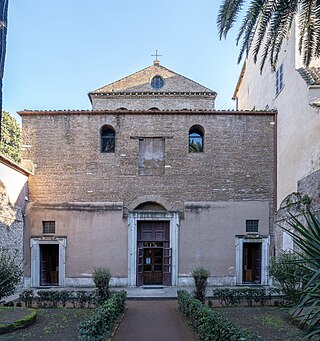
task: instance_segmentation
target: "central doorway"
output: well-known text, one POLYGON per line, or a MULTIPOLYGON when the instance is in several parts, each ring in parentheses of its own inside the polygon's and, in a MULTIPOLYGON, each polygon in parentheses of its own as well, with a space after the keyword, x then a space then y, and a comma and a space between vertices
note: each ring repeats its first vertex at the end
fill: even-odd
POLYGON ((146 285, 171 285, 172 281, 171 259, 170 238, 170 221, 137 221, 137 286, 146 285))
MULTIPOLYGON (((144 255, 143 256, 143 284, 148 285, 156 285, 163 284, 163 247, 162 242, 158 243, 151 243, 155 246, 149 247, 149 245, 145 245, 145 247, 143 250, 144 255)), ((144 244, 150 244, 149 242, 144 244)))

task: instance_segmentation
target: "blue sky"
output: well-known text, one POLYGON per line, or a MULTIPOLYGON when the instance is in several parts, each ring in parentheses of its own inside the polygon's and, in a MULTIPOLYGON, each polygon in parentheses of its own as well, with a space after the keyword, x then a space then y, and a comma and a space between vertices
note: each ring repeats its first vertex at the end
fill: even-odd
POLYGON ((235 45, 236 30, 233 30, 227 40, 218 40, 216 20, 220 1, 206 0, 164 0, 160 1, 140 0, 120 0, 116 1, 104 0, 57 0, 53 1, 35 0, 14 0, 9 2, 8 36, 3 95, 3 109, 13 114, 18 110, 29 109, 35 110, 74 109, 92 109, 86 93, 135 72, 152 64, 154 58, 150 56, 157 50, 163 56, 159 58, 162 65, 199 83, 217 92, 216 109, 234 109, 235 105, 231 99, 241 68, 237 63, 238 49, 235 45))

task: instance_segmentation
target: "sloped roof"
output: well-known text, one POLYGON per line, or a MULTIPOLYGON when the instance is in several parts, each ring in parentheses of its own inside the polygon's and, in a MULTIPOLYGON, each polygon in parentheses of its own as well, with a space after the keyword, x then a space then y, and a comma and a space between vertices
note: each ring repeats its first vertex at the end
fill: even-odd
POLYGON ((201 85, 200 84, 174 72, 163 66, 158 63, 155 64, 134 73, 128 76, 90 92, 89 94, 98 94, 118 92, 152 92, 156 91, 157 93, 166 92, 190 92, 215 93, 215 92, 201 85), (151 79, 155 76, 161 76, 164 81, 164 86, 156 90, 151 87, 151 79))
POLYGON ((308 85, 320 85, 320 67, 310 67, 308 68, 300 68, 297 70, 302 77, 308 85))

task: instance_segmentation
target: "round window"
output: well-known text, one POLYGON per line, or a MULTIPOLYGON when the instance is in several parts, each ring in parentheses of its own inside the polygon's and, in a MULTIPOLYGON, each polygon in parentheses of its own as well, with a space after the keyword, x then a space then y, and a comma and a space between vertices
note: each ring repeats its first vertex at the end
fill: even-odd
POLYGON ((164 83, 164 81, 162 77, 158 76, 154 76, 151 81, 151 84, 152 88, 157 89, 159 89, 163 87, 164 83))

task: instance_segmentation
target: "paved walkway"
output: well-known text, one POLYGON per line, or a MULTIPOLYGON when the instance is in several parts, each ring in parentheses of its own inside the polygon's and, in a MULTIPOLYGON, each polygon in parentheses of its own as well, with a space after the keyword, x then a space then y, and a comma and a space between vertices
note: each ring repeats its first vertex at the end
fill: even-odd
POLYGON ((177 310, 177 300, 140 300, 138 301, 127 301, 127 311, 116 333, 112 339, 112 341, 196 341, 190 329, 181 318, 177 310))

